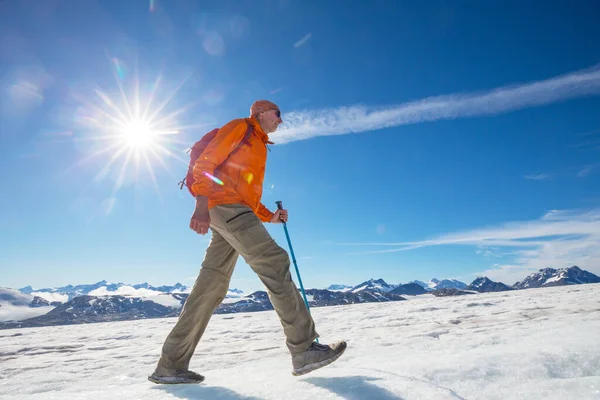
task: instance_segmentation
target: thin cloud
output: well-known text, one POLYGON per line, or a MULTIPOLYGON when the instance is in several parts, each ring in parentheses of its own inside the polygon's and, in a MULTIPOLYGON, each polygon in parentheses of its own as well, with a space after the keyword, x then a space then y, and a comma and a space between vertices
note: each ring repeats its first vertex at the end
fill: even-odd
POLYGON ((297 48, 306 44, 311 37, 312 35, 312 33, 308 33, 302 38, 294 44, 294 47, 297 48))
POLYGON ((597 138, 597 134, 600 134, 600 129, 595 129, 597 130, 593 130, 577 134, 576 136, 586 138, 587 140, 577 143, 566 146, 569 148, 588 148, 593 147, 591 148, 595 149, 599 148, 600 142, 597 138))
POLYGON ((456 94, 433 97, 397 105, 374 107, 358 105, 310 111, 293 111, 284 115, 285 122, 278 134, 272 135, 277 143, 286 143, 321 136, 349 134, 430 121, 499 114, 530 107, 534 107, 584 96, 600 94, 600 64, 591 68, 570 73, 545 80, 518 85, 501 87, 490 91, 467 94, 456 94))
POLYGON ((594 135, 598 133, 600 133, 600 129, 596 129, 598 130, 594 130, 578 134, 578 136, 589 136, 594 135))
POLYGON ((590 141, 582 142, 575 144, 569 145, 566 147, 573 148, 586 148, 593 147, 595 148, 600 145, 600 140, 592 140, 590 141))
POLYGON ((385 246, 390 248, 383 250, 376 250, 369 253, 385 253, 437 246, 472 246, 478 248, 510 249, 511 253, 504 253, 503 256, 512 258, 509 263, 495 265, 494 268, 479 272, 473 275, 486 275, 491 279, 510 284, 522 279, 528 274, 547 267, 558 268, 577 265, 593 273, 600 274, 600 208, 588 211, 574 210, 552 210, 536 220, 512 222, 498 226, 445 234, 431 239, 414 242, 382 243, 346 243, 346 245, 361 246, 385 246))
POLYGON ((587 166, 580 170, 577 174, 577 176, 581 178, 586 177, 591 174, 593 170, 593 166, 589 165, 591 166, 587 166))
POLYGON ((269 94, 273 95, 274 94, 278 93, 284 90, 286 88, 282 87, 280 87, 276 89, 270 91, 269 94))
POLYGON ((524 178, 530 180, 548 180, 550 179, 550 175, 542 173, 540 174, 535 174, 525 175, 524 178))
POLYGON ((476 250, 475 249, 475 253, 481 255, 485 257, 502 257, 502 254, 498 253, 496 249, 494 248, 483 248, 483 247, 476 250))

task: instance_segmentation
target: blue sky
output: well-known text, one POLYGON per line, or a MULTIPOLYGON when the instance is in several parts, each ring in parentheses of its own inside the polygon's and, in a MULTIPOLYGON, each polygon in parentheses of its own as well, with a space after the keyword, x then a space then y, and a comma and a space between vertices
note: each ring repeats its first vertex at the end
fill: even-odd
MULTIPOLYGON (((290 210, 289 230, 305 287, 323 287, 333 283, 356 284, 372 277, 393 283, 454 277, 468 283, 480 274, 511 284, 540 268, 574 265, 600 274, 600 52, 597 2, 474 2, 319 1, 49 1, 0 1, 0 177, 4 191, 0 199, 0 285, 46 287, 108 280, 114 282, 193 285, 209 239, 193 233, 188 226, 194 200, 177 186, 187 166, 186 148, 210 129, 247 114, 252 100, 266 98, 280 105, 286 125, 271 136, 275 143, 268 160, 263 203, 273 209, 278 199, 290 210), (162 133, 157 147, 128 147, 121 137, 108 137, 113 120, 130 118, 120 88, 133 110, 137 97, 142 111, 148 104, 162 133)), ((241 258, 230 286, 249 291, 263 288, 259 280, 241 258)), ((287 249, 282 225, 267 225, 276 240, 287 249)))

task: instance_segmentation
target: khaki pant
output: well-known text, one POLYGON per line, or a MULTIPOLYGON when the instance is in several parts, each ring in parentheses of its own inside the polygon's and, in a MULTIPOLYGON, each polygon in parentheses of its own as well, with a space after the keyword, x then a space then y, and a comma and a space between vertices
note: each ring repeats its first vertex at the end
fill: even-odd
POLYGON ((266 288, 273 306, 280 319, 286 338, 286 345, 292 354, 306 350, 318 336, 312 319, 297 288, 292 280, 290 272, 290 260, 286 251, 276 244, 262 223, 250 208, 242 205, 221 205, 210 209, 212 236, 198 277, 191 292, 184 305, 177 322, 164 343, 158 367, 165 370, 180 369, 187 370, 194 351, 207 326, 214 311, 226 296, 231 278, 238 256, 241 255, 259 277, 266 288))

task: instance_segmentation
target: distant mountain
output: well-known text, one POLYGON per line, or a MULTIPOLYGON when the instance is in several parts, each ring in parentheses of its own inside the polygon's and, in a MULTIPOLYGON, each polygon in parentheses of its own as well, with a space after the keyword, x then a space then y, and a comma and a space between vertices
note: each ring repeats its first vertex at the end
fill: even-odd
POLYGON ((139 319, 157 317, 177 316, 178 312, 176 308, 163 305, 152 301, 122 296, 113 296, 99 297, 84 295, 75 298, 53 309, 46 314, 15 323, 5 324, 4 328, 17 327, 32 327, 100 322, 139 319))
POLYGON ((512 288, 500 282, 495 282, 486 277, 477 277, 466 289, 475 291, 480 292, 498 292, 503 291, 514 290, 512 288))
MULTIPOLYGON (((52 288, 34 289, 29 285, 18 290, 24 294, 36 294, 41 297, 49 298, 53 300, 61 295, 67 297, 66 302, 76 297, 86 295, 98 296, 111 294, 118 295, 138 297, 144 297, 144 296, 174 293, 189 293, 192 289, 178 282, 174 285, 152 286, 146 282, 132 285, 123 283, 110 283, 104 280, 92 284, 70 285, 60 287, 52 288)), ((243 295, 243 291, 233 288, 228 291, 227 297, 239 297, 243 295)))
POLYGON ((50 288, 34 289, 30 286, 19 289, 22 293, 30 294, 33 293, 53 293, 67 295, 69 300, 77 296, 85 295, 94 290, 105 287, 107 291, 115 291, 124 284, 114 284, 103 280, 93 284, 71 285, 55 288, 50 288))
POLYGON ((86 295, 93 291, 103 287, 105 287, 107 291, 115 291, 124 284, 121 283, 117 284, 110 283, 104 280, 91 284, 69 285, 53 288, 48 288, 34 289, 30 286, 22 287, 19 291, 26 294, 38 293, 41 294, 46 293, 64 295, 70 300, 78 296, 86 295))
POLYGON ((424 287, 416 283, 409 283, 400 285, 389 292, 390 294, 405 295, 419 295, 429 293, 424 287))
POLYGON ((346 285, 342 284, 333 284, 326 288, 326 290, 333 291, 342 291, 349 290, 353 288, 353 286, 346 285))
POLYGON ((244 312, 252 312, 274 310, 266 291, 258 291, 234 301, 222 303, 215 311, 215 314, 224 314, 244 312))
MULTIPOLYGON (((129 297, 117 295, 96 297, 87 295, 79 296, 55 308, 46 314, 16 322, 4 323, 0 322, 0 329, 88 323, 97 322, 132 320, 138 319, 179 316, 180 309, 189 295, 185 293, 174 293, 144 298, 129 297)), ((322 289, 310 289, 306 292, 310 307, 318 307, 359 303, 399 301, 405 300, 402 296, 378 291, 366 289, 356 292, 330 291, 322 289)), ((231 298, 225 301, 215 310, 215 314, 264 311, 273 309, 269 297, 265 291, 258 291, 238 299, 231 298)))
POLYGON ((0 302, 4 302, 10 304, 14 306, 29 306, 34 297, 30 295, 23 294, 13 289, 5 288, 0 288, 0 302))
POLYGON ((455 279, 447 280, 449 279, 438 280, 434 277, 431 281, 434 285, 435 290, 442 289, 466 289, 467 285, 464 283, 455 279))
MULTIPOLYGON (((138 289, 142 288, 146 289, 160 292, 165 293, 183 293, 189 291, 188 287, 178 282, 174 286, 164 285, 155 287, 146 283, 132 285, 133 289, 138 289)), ((120 284, 118 285, 125 286, 129 285, 120 284)))
POLYGON ((440 289, 464 289, 468 286, 466 284, 460 281, 453 279, 447 279, 439 280, 433 277, 429 282, 425 282, 416 280, 410 283, 415 283, 419 285, 425 289, 425 290, 432 291, 440 289))
POLYGON ((334 292, 320 289, 306 289, 307 299, 310 295, 309 304, 312 307, 329 306, 373 302, 379 302, 400 301, 407 300, 400 295, 383 292, 378 290, 364 289, 357 291, 338 291, 334 292))
POLYGON ((46 300, 36 296, 19 292, 18 290, 6 288, 0 288, 0 322, 17 321, 42 315, 52 310, 56 304, 51 304, 46 300))
POLYGON ((0 307, 2 303, 10 305, 16 307, 47 307, 52 305, 49 302, 40 297, 22 293, 15 289, 3 288, 0 287, 0 307))
MULTIPOLYGON (((132 285, 109 283, 103 280, 94 284, 42 289, 37 290, 29 286, 17 290, 0 288, 0 329, 22 327, 70 324, 177 316, 191 289, 180 283, 155 287, 146 283, 132 285), (49 301, 60 296, 69 296, 69 301, 49 301)), ((600 283, 600 277, 574 266, 566 269, 542 269, 510 287, 501 283, 492 281, 485 277, 479 277, 468 286, 462 282, 452 279, 439 280, 435 278, 428 282, 414 281, 407 284, 389 284, 382 279, 371 279, 355 286, 337 284, 325 289, 306 289, 307 299, 311 307, 333 306, 358 303, 398 301, 407 300, 401 295, 417 295, 430 293, 438 297, 465 295, 478 293, 553 286, 592 283, 600 283)), ((265 291, 258 291, 246 296, 239 290, 230 288, 226 298, 215 311, 215 314, 262 311, 274 309, 265 291)))
POLYGON ((411 284, 416 284, 423 288, 424 289, 429 292, 433 290, 429 285, 429 284, 419 280, 414 280, 408 283, 411 284))
POLYGON ((399 285, 391 285, 387 283, 382 279, 371 279, 358 285, 354 286, 351 290, 353 292, 358 292, 364 290, 384 292, 389 292, 399 285))
POLYGON ((557 269, 549 268, 541 269, 537 272, 531 274, 522 281, 518 282, 513 285, 513 289, 523 289, 544 287, 593 283, 600 283, 600 277, 594 274, 584 270, 582 270, 577 266, 573 266, 568 268, 557 269))

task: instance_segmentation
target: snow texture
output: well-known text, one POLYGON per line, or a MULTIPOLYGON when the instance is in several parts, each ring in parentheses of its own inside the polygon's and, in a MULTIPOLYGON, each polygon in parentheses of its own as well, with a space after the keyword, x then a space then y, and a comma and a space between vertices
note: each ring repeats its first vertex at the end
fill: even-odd
POLYGON ((206 376, 206 381, 199 385, 156 385, 146 380, 157 362, 163 341, 177 319, 169 318, 0 331, 0 399, 229 399, 242 400, 275 399, 384 399, 600 399, 600 347, 597 342, 600 329, 600 284, 586 284, 450 297, 419 296, 409 297, 409 301, 359 304, 311 309, 323 343, 346 338, 349 346, 345 354, 334 364, 301 377, 291 376, 291 360, 284 345, 281 325, 274 311, 214 315, 191 363, 191 369, 206 376))

